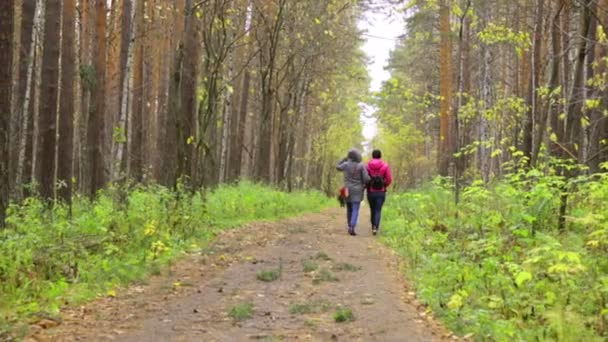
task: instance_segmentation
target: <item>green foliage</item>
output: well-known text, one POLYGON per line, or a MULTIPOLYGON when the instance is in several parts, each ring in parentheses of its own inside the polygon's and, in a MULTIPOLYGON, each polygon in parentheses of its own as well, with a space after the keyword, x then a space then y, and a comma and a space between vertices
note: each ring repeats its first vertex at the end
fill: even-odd
POLYGON ((336 311, 333 316, 335 322, 341 323, 346 322, 354 321, 355 317, 351 309, 346 307, 345 308, 341 308, 336 311))
POLYGON ((345 263, 340 263, 334 266, 334 270, 339 271, 346 271, 355 272, 361 270, 361 267, 349 263, 343 262, 345 263))
POLYGON ((515 32, 509 27, 493 23, 489 23, 486 27, 477 34, 481 42, 489 45, 503 43, 510 44, 514 46, 519 56, 525 50, 532 46, 529 32, 515 32))
POLYGON ((312 261, 308 260, 304 260, 302 263, 303 267, 303 270, 305 273, 309 273, 314 271, 318 269, 318 264, 317 264, 312 261))
POLYGON ((325 268, 322 268, 314 275, 313 280, 313 284, 318 284, 324 282, 338 282, 339 280, 332 272, 325 268))
POLYGON ((258 278, 256 279, 266 282, 271 282, 276 280, 280 278, 280 274, 279 270, 265 270, 257 273, 256 277, 258 278))
POLYGON ((328 261, 329 261, 332 259, 324 252, 321 251, 317 253, 314 258, 317 260, 328 261))
POLYGON ((113 295, 120 286, 156 273, 165 265, 189 251, 198 251, 221 230, 256 220, 272 220, 308 211, 315 211, 332 204, 331 200, 316 192, 299 192, 288 194, 257 184, 244 182, 231 186, 221 186, 212 192, 187 192, 179 185, 175 191, 155 185, 126 188, 111 187, 99 193, 95 202, 79 196, 74 197, 71 207, 63 203, 48 204, 37 198, 28 198, 20 205, 12 204, 8 210, 7 229, 0 231, 0 327, 15 323, 32 314, 40 312, 57 313, 63 304, 73 304, 99 296, 113 295))
POLYGON ((290 314, 307 314, 320 313, 327 312, 331 308, 331 304, 326 301, 320 300, 315 300, 315 301, 303 303, 295 303, 290 305, 289 310, 290 314))
POLYGON ((474 334, 476 339, 501 341, 524 340, 601 340, 607 337, 608 291, 608 263, 605 256, 608 251, 608 188, 608 174, 581 177, 569 181, 551 171, 528 170, 513 167, 512 172, 502 181, 486 186, 481 182, 475 182, 463 189, 460 203, 455 206, 449 182, 438 180, 414 191, 391 196, 383 216, 384 241, 395 249, 403 256, 421 299, 453 330, 462 334, 474 334), (568 194, 567 227, 563 232, 557 229, 561 200, 563 194, 568 194))
POLYGON ((252 318, 253 316, 253 310, 254 306, 253 303, 249 302, 245 302, 232 307, 228 314, 229 317, 236 321, 241 321, 252 318))

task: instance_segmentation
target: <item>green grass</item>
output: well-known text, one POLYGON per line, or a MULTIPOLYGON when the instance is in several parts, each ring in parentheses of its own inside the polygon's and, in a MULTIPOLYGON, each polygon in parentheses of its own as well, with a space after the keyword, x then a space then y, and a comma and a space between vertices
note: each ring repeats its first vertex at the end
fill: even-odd
POLYGON ((303 260, 302 263, 303 267, 303 271, 306 273, 309 273, 314 271, 318 269, 319 265, 314 262, 310 260, 303 260))
POLYGON ((265 270, 258 272, 256 276, 258 280, 266 282, 271 282, 276 280, 280 278, 280 271, 278 270, 265 270))
POLYGON ((335 322, 340 323, 354 321, 355 317, 351 309, 349 308, 341 308, 337 310, 336 311, 333 316, 335 322))
POLYGON ((338 282, 339 278, 335 276, 332 272, 325 268, 321 268, 318 273, 315 274, 313 278, 313 284, 318 284, 324 282, 338 282))
POLYGON ((355 272, 361 270, 361 266, 352 265, 352 264, 344 262, 345 263, 339 263, 334 266, 333 269, 337 271, 346 271, 355 272))
POLYGON ((325 252, 319 251, 314 257, 314 259, 324 261, 328 261, 332 260, 325 252))
POLYGON ((289 306, 289 312, 292 314, 306 314, 321 313, 326 312, 331 308, 331 304, 329 302, 321 300, 317 300, 319 301, 315 301, 303 303, 294 303, 289 306))
POLYGON ((231 308, 228 314, 229 317, 236 321, 241 321, 249 319, 253 317, 253 313, 254 305, 250 302, 247 302, 239 304, 231 308))
POLYGON ((75 195, 71 207, 59 202, 50 204, 35 197, 28 198, 21 204, 12 204, 7 211, 7 228, 0 231, 0 330, 15 330, 20 322, 25 322, 32 313, 41 312, 56 314, 64 304, 74 305, 105 295, 114 288, 119 296, 120 288, 134 282, 143 281, 153 274, 159 274, 168 265, 188 252, 201 252, 220 231, 258 220, 277 220, 288 216, 317 211, 334 203, 319 192, 296 192, 287 194, 268 187, 243 181, 237 185, 223 185, 211 192, 198 191, 190 192, 179 186, 174 190, 156 185, 143 186, 139 185, 128 188, 111 187, 100 192, 94 201, 82 196, 75 195))

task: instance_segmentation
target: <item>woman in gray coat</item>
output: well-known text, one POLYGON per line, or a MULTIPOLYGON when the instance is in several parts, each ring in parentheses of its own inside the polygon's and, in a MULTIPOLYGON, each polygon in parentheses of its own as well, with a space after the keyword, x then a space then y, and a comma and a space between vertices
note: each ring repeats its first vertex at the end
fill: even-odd
POLYGON ((337 164, 337 170, 343 172, 344 178, 344 185, 348 190, 348 196, 346 199, 348 233, 353 236, 356 235, 355 230, 358 218, 360 204, 363 199, 363 193, 366 186, 371 179, 365 166, 361 164, 362 158, 360 152, 355 149, 351 149, 348 153, 346 158, 341 161, 337 164))

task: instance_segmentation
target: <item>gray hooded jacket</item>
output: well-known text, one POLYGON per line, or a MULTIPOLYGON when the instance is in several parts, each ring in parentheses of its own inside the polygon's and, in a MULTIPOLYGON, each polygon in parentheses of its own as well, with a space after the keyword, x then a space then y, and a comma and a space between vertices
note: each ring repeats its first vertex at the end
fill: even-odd
POLYGON ((351 149, 348 153, 347 158, 339 162, 336 167, 338 171, 342 171, 344 175, 344 184, 349 190, 349 195, 348 202, 361 202, 363 199, 363 193, 366 186, 371 179, 365 166, 361 164, 362 156, 356 149, 351 149))

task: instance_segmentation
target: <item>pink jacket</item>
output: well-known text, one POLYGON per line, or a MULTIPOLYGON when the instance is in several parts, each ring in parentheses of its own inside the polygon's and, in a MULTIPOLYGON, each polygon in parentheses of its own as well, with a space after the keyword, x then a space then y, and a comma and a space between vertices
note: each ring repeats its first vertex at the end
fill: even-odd
POLYGON ((391 171, 389 165, 380 159, 371 159, 367 165, 367 170, 371 178, 372 177, 378 175, 383 176, 385 181, 385 185, 384 189, 378 190, 380 189, 371 189, 370 185, 367 188, 368 192, 386 192, 387 188, 392 182, 392 176, 391 171))

